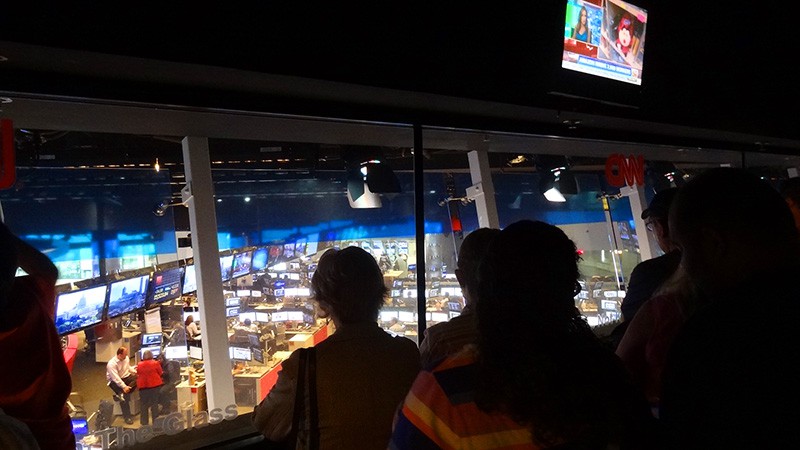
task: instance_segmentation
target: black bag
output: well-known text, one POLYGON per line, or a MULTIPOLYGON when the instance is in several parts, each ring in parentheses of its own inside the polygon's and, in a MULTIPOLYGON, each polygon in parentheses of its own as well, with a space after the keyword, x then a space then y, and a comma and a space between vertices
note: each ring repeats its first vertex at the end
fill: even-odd
POLYGON ((274 443, 269 448, 288 450, 317 450, 319 446, 319 435, 316 378, 316 360, 315 347, 299 349, 299 363, 297 383, 291 429, 289 434, 283 441, 274 443))

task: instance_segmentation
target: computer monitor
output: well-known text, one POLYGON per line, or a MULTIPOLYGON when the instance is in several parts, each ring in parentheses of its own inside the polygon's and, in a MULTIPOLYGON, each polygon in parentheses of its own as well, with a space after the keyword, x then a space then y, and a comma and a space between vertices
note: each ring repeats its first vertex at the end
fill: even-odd
POLYGON ((269 255, 267 247, 260 247, 254 251, 251 262, 252 270, 255 271, 260 271, 265 269, 267 265, 269 259, 269 255))
POLYGON ((220 264, 221 278, 223 282, 228 281, 232 278, 233 262, 234 255, 220 256, 220 264))
POLYGON ((240 307, 237 306, 233 307, 227 307, 226 310, 226 317, 230 318, 233 317, 237 317, 239 314, 239 308, 240 307))
POLYGON ((72 428, 73 434, 77 437, 81 437, 89 434, 89 427, 88 418, 84 417, 77 417, 71 418, 72 428))
POLYGON ((383 322, 389 322, 394 318, 399 318, 398 311, 380 311, 380 321, 383 322))
POLYGON ((461 304, 458 302, 448 302, 448 308, 450 311, 459 312, 462 310, 461 304))
POLYGON ((283 322, 288 320, 288 313, 283 311, 279 311, 271 314, 271 318, 273 322, 283 322))
POLYGON ((183 267, 174 268, 155 272, 153 275, 151 285, 151 294, 148 298, 146 305, 148 308, 153 305, 167 302, 180 297, 181 293, 183 272, 183 267))
POLYGON ((302 322, 304 320, 303 317, 303 311, 288 311, 287 314, 287 320, 292 321, 302 322))
POLYGON ((252 357, 251 348, 235 347, 229 347, 230 351, 230 355, 231 359, 243 361, 251 361, 252 357))
POLYGON ((235 254, 233 260, 232 277, 235 278, 243 276, 249 274, 251 270, 252 266, 253 250, 235 254))
POLYGON ((197 290, 196 273, 194 263, 185 267, 184 277, 183 281, 182 294, 186 295, 194 292, 197 290))
POLYGON ((433 312, 432 314, 431 321, 436 322, 444 322, 448 320, 448 316, 447 313, 433 312))
POLYGON ((240 298, 236 297, 230 297, 232 298, 228 298, 225 300, 226 306, 230 307, 233 306, 240 306, 240 298))
POLYGON ((255 322, 256 320, 255 312, 249 312, 239 313, 239 322, 244 322, 248 318, 251 322, 255 322))
POLYGON ((193 359, 202 360, 203 358, 203 352, 201 347, 193 346, 189 346, 188 349, 189 357, 193 359))
POLYGON ((283 297, 285 293, 285 290, 281 288, 282 289, 274 289, 274 296, 277 297, 283 297))
POLYGON ((262 350, 257 348, 253 348, 255 349, 252 349, 252 355, 254 360, 260 363, 264 363, 264 354, 262 350))
POLYGON ((264 312, 255 312, 255 316, 256 322, 263 323, 269 322, 269 317, 268 313, 264 312))
POLYGON ((247 297, 251 296, 251 291, 248 289, 239 289, 236 291, 236 295, 239 297, 247 297))
POLYGON ((138 309, 143 309, 145 305, 145 299, 150 277, 150 273, 132 278, 112 282, 109 286, 109 296, 107 317, 112 318, 129 313, 138 309))
POLYGON ((161 351, 161 349, 160 345, 158 345, 154 346, 142 347, 139 352, 139 358, 140 360, 144 359, 144 352, 149 350, 154 358, 158 357, 161 351))
POLYGON ((60 335, 68 334, 97 324, 102 321, 108 288, 106 284, 76 291, 64 292, 58 295, 57 300, 55 323, 57 330, 60 335))
POLYGON ((175 346, 169 346, 164 348, 164 352, 167 359, 171 360, 176 359, 188 359, 188 351, 186 345, 177 345, 175 346))
POLYGON ((260 339, 258 335, 254 334, 248 334, 249 343, 251 347, 260 347, 260 339))
POLYGON ((142 335, 142 347, 146 347, 150 346, 159 345, 162 343, 162 333, 147 333, 142 335))
POLYGON ((414 322, 415 320, 415 316, 414 312, 410 311, 399 311, 398 313, 399 319, 400 321, 405 322, 414 322))

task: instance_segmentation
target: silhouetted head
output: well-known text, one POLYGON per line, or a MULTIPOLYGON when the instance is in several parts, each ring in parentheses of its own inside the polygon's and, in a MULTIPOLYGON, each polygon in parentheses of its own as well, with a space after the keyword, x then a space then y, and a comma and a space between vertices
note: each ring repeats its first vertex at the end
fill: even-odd
POLYGON ((800 256, 798 249, 798 233, 788 206, 776 190, 756 176, 744 170, 729 168, 717 168, 702 173, 681 188, 671 212, 670 223, 673 238, 682 250, 682 264, 693 281, 707 294, 716 294, 723 289, 735 287, 754 274, 769 271, 797 260, 800 256))
POLYGON ((330 249, 323 254, 318 263, 317 268, 312 278, 312 285, 314 290, 315 298, 323 310, 333 316, 342 323, 375 322, 387 292, 384 282, 382 273, 373 256, 360 248, 351 246, 341 250, 330 249))
POLYGON ((456 270, 455 274, 461 286, 463 295, 467 304, 473 304, 477 299, 478 285, 477 278, 479 265, 481 261, 487 253, 492 239, 500 233, 500 229, 480 228, 468 234, 464 239, 459 250, 456 270))
POLYGON ((669 234, 669 211, 676 195, 679 189, 674 187, 657 192, 646 209, 642 212, 641 217, 652 231, 657 238, 659 246, 663 251, 668 252, 672 249, 674 245, 669 234))

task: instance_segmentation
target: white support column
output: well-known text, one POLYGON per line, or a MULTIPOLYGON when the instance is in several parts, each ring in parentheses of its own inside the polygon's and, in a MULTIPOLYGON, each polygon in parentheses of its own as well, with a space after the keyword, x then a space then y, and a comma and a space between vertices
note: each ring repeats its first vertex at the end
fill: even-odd
POLYGON ((235 400, 228 347, 227 324, 221 278, 213 186, 207 137, 185 137, 182 141, 186 180, 192 196, 187 203, 192 235, 192 247, 197 277, 197 290, 202 330, 201 338, 203 347, 207 397, 209 410, 216 408, 225 409, 228 405, 235 404, 235 400))
POLYGON ((470 170, 473 186, 467 188, 467 197, 475 201, 478 215, 479 226, 489 228, 500 228, 495 195, 488 157, 488 151, 482 150, 473 150, 468 153, 470 170))
POLYGON ((625 186, 620 189, 620 193, 629 199, 636 229, 641 260, 644 261, 658 256, 658 252, 659 248, 655 238, 647 231, 645 223, 641 217, 642 211, 647 208, 645 191, 643 186, 629 187, 631 186, 625 186))

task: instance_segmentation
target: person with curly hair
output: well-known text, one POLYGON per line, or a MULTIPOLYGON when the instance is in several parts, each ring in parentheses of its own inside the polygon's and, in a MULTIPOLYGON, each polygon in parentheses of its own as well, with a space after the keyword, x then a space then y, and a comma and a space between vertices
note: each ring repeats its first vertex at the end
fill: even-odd
POLYGON ((469 346, 429 370, 421 371, 397 415, 390 449, 461 448, 648 448, 652 421, 644 397, 633 385, 620 360, 596 336, 575 307, 574 297, 579 289, 578 255, 574 243, 557 227, 541 222, 524 220, 508 226, 494 239, 478 273, 479 298, 477 312, 479 338, 477 346, 469 346))

